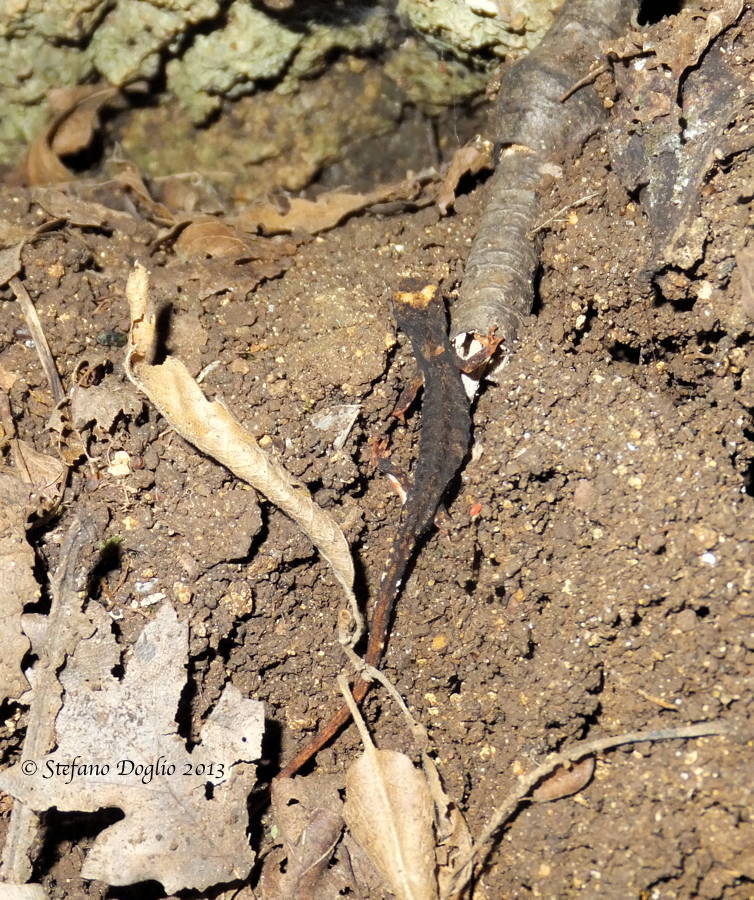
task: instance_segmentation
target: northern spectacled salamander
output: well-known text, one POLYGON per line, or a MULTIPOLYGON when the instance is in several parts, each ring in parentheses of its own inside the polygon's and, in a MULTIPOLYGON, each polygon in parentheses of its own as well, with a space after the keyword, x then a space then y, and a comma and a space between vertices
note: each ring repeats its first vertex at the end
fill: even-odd
MULTIPOLYGON (((419 450, 401 521, 391 547, 375 600, 364 659, 369 666, 378 667, 383 655, 395 604, 400 594, 404 576, 425 534, 432 525, 436 511, 449 484, 461 467, 469 448, 471 429, 469 401, 462 383, 458 358, 448 339, 444 303, 437 286, 415 279, 405 279, 394 296, 394 315, 398 326, 409 338, 424 384, 419 450)), ((322 726, 313 740, 299 751, 277 777, 291 777, 323 747, 333 739, 350 718, 348 708, 344 705, 322 726)), ((352 691, 355 701, 360 704, 368 692, 371 682, 358 677, 352 691)))

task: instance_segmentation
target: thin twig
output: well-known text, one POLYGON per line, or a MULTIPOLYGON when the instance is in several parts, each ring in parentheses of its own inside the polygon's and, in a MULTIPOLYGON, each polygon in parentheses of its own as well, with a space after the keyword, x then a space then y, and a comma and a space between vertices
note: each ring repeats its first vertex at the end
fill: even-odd
POLYGON ((566 101, 577 91, 583 87, 595 81, 598 76, 610 70, 609 64, 605 63, 601 63, 595 68, 591 69, 589 73, 579 80, 560 96, 559 101, 562 103, 566 101))
POLYGON ((561 752, 551 755, 546 761, 526 775, 519 778, 517 784, 497 809, 470 852, 457 862, 445 897, 455 896, 466 884, 469 876, 462 872, 469 863, 478 861, 482 853, 500 828, 507 822, 535 785, 561 765, 578 760, 595 753, 627 744, 730 734, 730 727, 721 722, 703 722, 695 725, 668 729, 637 731, 580 742, 561 752))
POLYGON ((52 392, 55 407, 62 402, 65 396, 62 384, 49 346, 46 339, 39 317, 29 294, 24 285, 17 276, 13 276, 8 282, 14 293, 21 310, 34 343, 41 363, 52 392))
POLYGON ((570 209, 578 207, 599 194, 599 191, 594 191, 562 207, 545 220, 527 232, 527 236, 530 240, 538 233, 546 228, 550 224, 558 219, 562 214, 570 209))

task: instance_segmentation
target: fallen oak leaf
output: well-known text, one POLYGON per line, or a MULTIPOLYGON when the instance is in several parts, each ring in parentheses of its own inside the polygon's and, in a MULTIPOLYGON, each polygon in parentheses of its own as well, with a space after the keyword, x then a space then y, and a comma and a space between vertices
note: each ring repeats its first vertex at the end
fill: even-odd
POLYGON ((110 431, 119 415, 134 417, 139 413, 142 407, 142 402, 129 382, 121 381, 116 375, 108 374, 100 384, 84 385, 76 383, 70 394, 70 420, 73 427, 78 431, 93 423, 104 432, 110 431))
MULTIPOLYGON (((84 589, 92 567, 88 554, 97 538, 97 524, 91 513, 75 513, 62 543, 56 569, 49 579, 50 606, 48 615, 27 614, 22 617, 24 629, 32 644, 37 660, 28 674, 32 689, 23 700, 29 704, 23 748, 24 758, 37 760, 54 747, 54 722, 62 704, 63 689, 58 678, 59 673, 80 642, 94 630, 91 618, 82 611, 87 593, 84 589)), ((28 881, 32 874, 34 853, 39 844, 41 823, 33 810, 21 801, 13 804, 7 828, 2 858, 2 878, 17 885, 28 881)))
POLYGON ((0 773, 0 787, 35 810, 95 811, 104 807, 121 808, 126 816, 98 835, 84 863, 81 877, 122 885, 150 879, 159 880, 169 894, 187 887, 204 890, 211 885, 247 877, 255 857, 246 838, 247 798, 256 778, 253 761, 259 758, 264 724, 263 703, 245 698, 229 683, 201 730, 200 743, 189 753, 174 720, 185 684, 189 629, 166 603, 137 639, 121 681, 111 675, 120 658, 122 648, 115 641, 108 615, 96 603, 89 606, 97 630, 75 648, 59 677, 66 698, 55 722, 56 750, 37 760, 35 775, 19 763, 0 773))
POLYGON ((434 807, 427 780, 406 755, 395 751, 377 749, 373 743, 344 678, 341 674, 338 680, 364 745, 362 756, 346 772, 346 798, 343 814, 350 833, 365 851, 399 900, 435 900, 438 894, 435 873, 435 843, 433 829, 434 807))
POLYGON ((153 364, 157 344, 156 315, 149 298, 149 275, 145 268, 137 263, 129 277, 125 291, 130 305, 131 325, 125 367, 128 377, 151 401, 180 435, 257 489, 299 525, 329 564, 345 595, 356 624, 354 641, 363 628, 361 615, 353 592, 354 568, 349 546, 341 529, 330 514, 315 503, 306 487, 259 447, 255 439, 233 416, 221 402, 208 400, 181 361, 168 355, 160 365, 153 364))

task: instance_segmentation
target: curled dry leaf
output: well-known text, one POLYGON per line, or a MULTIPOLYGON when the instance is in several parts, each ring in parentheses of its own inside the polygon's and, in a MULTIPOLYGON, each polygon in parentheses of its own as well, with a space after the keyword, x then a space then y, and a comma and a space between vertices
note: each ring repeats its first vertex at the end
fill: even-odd
POLYGON ((93 85, 69 89, 61 89, 51 94, 50 106, 57 114, 51 123, 39 137, 33 141, 20 168, 20 176, 29 185, 46 184, 70 180, 71 172, 61 161, 60 157, 78 152, 88 146, 98 125, 99 113, 103 105, 113 99, 118 93, 117 88, 105 85, 93 85))
POLYGON ((296 479, 258 446, 255 439, 233 416, 221 402, 208 400, 181 361, 169 355, 160 365, 153 365, 157 341, 156 314, 149 297, 149 277, 146 269, 137 264, 129 277, 126 289, 131 315, 131 328, 126 359, 126 372, 134 384, 146 395, 179 434, 256 488, 294 520, 300 526, 330 565, 346 596, 357 623, 361 620, 353 592, 354 568, 349 546, 341 529, 332 517, 315 503, 305 485, 296 479))
POLYGON ((490 170, 494 167, 492 157, 493 146, 491 142, 478 136, 471 141, 457 150, 454 154, 447 171, 439 187, 436 202, 441 214, 445 215, 454 204, 457 187, 462 177, 467 174, 474 175, 483 170, 490 170))

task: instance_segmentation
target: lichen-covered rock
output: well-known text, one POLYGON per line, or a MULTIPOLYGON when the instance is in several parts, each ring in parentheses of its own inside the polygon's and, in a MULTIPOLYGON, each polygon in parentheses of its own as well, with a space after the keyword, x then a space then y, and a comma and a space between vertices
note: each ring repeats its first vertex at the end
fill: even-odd
POLYGON ((387 45, 389 21, 386 10, 378 7, 352 6, 334 9, 309 24, 308 30, 279 89, 286 91, 295 90, 301 78, 309 77, 324 70, 328 58, 335 49, 352 53, 370 51, 387 45))
POLYGON ((384 66, 385 74, 394 81, 407 100, 428 115, 436 115, 455 104, 461 104, 480 94, 484 91, 489 75, 483 71, 478 71, 454 58, 443 59, 439 52, 422 40, 410 39, 403 42, 401 46, 387 56, 384 66))
POLYGON ((0 37, 8 38, 23 37, 32 33, 50 39, 64 39, 68 42, 80 41, 90 34, 108 7, 113 6, 113 0, 57 0, 53 4, 47 0, 4 0, 0 5, 0 37))
POLYGON ((237 0, 229 9, 226 25, 207 34, 198 36, 182 58, 172 60, 167 64, 168 86, 195 121, 201 122, 218 107, 223 96, 234 98, 252 91, 257 80, 274 78, 280 74, 301 40, 301 36, 254 8, 245 0, 237 0))
POLYGON ((206 35, 199 35, 183 55, 170 61, 167 66, 168 86, 196 123, 202 122, 219 107, 222 98, 235 99, 253 92, 257 81, 269 82, 286 73, 281 89, 287 92, 295 90, 300 79, 321 71, 332 50, 359 51, 369 50, 386 43, 388 23, 386 10, 364 7, 338 8, 337 12, 324 12, 307 21, 303 19, 290 27, 252 7, 247 0, 236 0, 229 9, 226 24, 206 35))
POLYGON ((0 57, 3 61, 0 72, 0 161, 14 161, 22 150, 43 127, 48 115, 45 100, 50 87, 76 85, 93 74, 91 64, 76 48, 52 44, 39 34, 31 33, 22 37, 0 38, 0 57))
POLYGON ((159 73, 163 51, 190 27, 217 14, 219 7, 217 0, 119 0, 96 30, 87 52, 98 72, 112 84, 120 86, 138 78, 151 78, 159 73))
POLYGON ((552 23, 554 13, 562 4, 563 0, 398 0, 398 12, 413 28, 423 34, 428 41, 442 51, 448 51, 465 60, 487 56, 504 57, 514 51, 528 50, 537 44, 552 23))

